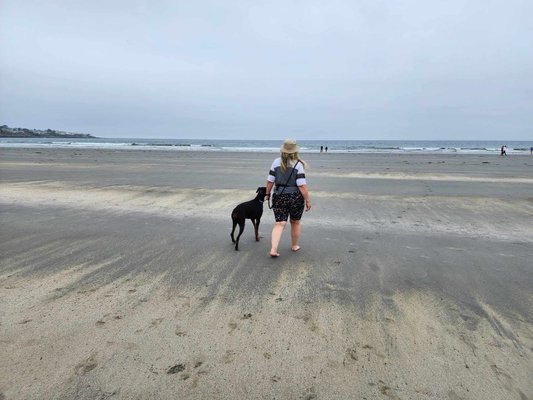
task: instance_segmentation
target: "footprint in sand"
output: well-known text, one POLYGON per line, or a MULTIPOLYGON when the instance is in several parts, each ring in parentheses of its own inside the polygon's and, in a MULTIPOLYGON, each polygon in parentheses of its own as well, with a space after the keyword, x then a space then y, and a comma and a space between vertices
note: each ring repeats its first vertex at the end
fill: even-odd
POLYGON ((374 348, 374 347, 367 344, 366 344, 362 346, 363 349, 368 350, 369 350, 368 354, 367 354, 370 359, 370 352, 371 352, 376 356, 380 358, 385 358, 385 356, 374 348))
POLYGON ((167 370, 167 374, 176 374, 185 370, 186 367, 185 364, 180 363, 168 368, 167 370))
POLYGON ((307 389, 303 395, 302 398, 305 400, 310 400, 317 399, 316 390, 314 387, 310 387, 312 388, 307 389))
POLYGON ((347 358, 352 359, 350 360, 358 361, 358 357, 356 348, 355 347, 353 348, 349 348, 346 350, 346 354, 347 358))
POLYGON ((228 326, 230 330, 229 333, 232 333, 238 326, 239 325, 235 322, 232 321, 228 323, 228 326))
POLYGON ((311 315, 310 314, 306 314, 302 316, 297 316, 297 318, 302 320, 307 327, 313 332, 319 331, 318 330, 319 328, 317 323, 313 320, 311 315))
POLYGON ((229 364, 233 362, 234 361, 235 353, 236 355, 235 351, 229 350, 228 349, 222 358, 222 359, 225 364, 229 364))
POLYGON ((448 396, 450 400, 464 400, 459 396, 452 390, 448 392, 448 396))
POLYGON ((384 384, 384 382, 380 380, 380 392, 384 395, 394 400, 401 400, 399 396, 388 386, 384 384))
POLYGON ((177 326, 175 332, 176 335, 180 337, 186 336, 186 332, 182 330, 179 326, 177 326))
POLYGON ((97 367, 96 356, 93 354, 88 358, 80 363, 75 367, 75 371, 76 375, 82 375, 87 373, 91 371, 97 367))

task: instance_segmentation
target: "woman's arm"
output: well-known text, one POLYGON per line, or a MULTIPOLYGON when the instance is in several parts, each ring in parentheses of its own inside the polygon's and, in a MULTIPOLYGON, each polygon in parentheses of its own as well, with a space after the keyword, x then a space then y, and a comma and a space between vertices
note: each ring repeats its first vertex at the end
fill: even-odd
POLYGON ((266 187, 266 193, 265 198, 271 197, 270 196, 270 194, 274 183, 267 180, 266 187))
POLYGON ((306 184, 304 185, 298 186, 299 189, 305 200, 306 206, 306 211, 309 211, 311 208, 311 204, 308 189, 306 184))

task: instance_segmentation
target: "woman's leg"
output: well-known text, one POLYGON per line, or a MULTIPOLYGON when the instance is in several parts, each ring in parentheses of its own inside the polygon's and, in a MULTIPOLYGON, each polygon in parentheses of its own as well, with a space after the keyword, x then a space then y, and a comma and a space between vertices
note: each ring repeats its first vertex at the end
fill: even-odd
POLYGON ((291 249, 296 252, 300 248, 298 244, 301 232, 301 227, 300 220, 292 220, 291 218, 291 243, 292 241, 291 249))
POLYGON ((280 242, 283 231, 287 223, 286 221, 278 221, 280 222, 276 222, 272 231, 272 246, 270 251, 270 255, 273 256, 277 256, 279 255, 278 250, 279 242, 280 242))

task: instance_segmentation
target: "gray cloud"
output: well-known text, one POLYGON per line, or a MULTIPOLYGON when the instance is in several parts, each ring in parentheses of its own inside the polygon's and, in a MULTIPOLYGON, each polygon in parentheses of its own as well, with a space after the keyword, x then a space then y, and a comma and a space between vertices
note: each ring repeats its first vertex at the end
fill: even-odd
POLYGON ((533 27, 533 3, 529 1, 330 1, 219 2, 131 1, 55 1, 3 0, 0 6, 0 121, 9 125, 87 132, 104 136, 140 137, 281 138, 289 134, 303 138, 376 139, 529 139, 533 122, 533 27))

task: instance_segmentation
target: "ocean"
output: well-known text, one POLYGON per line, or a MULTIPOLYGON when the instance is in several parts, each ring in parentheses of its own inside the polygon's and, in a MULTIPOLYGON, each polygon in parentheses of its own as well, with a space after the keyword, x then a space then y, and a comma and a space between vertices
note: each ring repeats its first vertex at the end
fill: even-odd
MULTIPOLYGON (((149 150, 188 151, 239 152, 256 152, 277 153, 283 140, 229 140, 207 139, 171 139, 109 138, 0 138, 0 147, 63 148, 84 148, 149 150)), ((387 140, 383 141, 357 140, 300 140, 299 143, 302 153, 315 153, 320 152, 320 146, 328 147, 328 153, 445 153, 468 154, 499 154, 501 145, 506 144, 508 154, 530 154, 530 147, 533 146, 533 141, 434 141, 387 140)))

